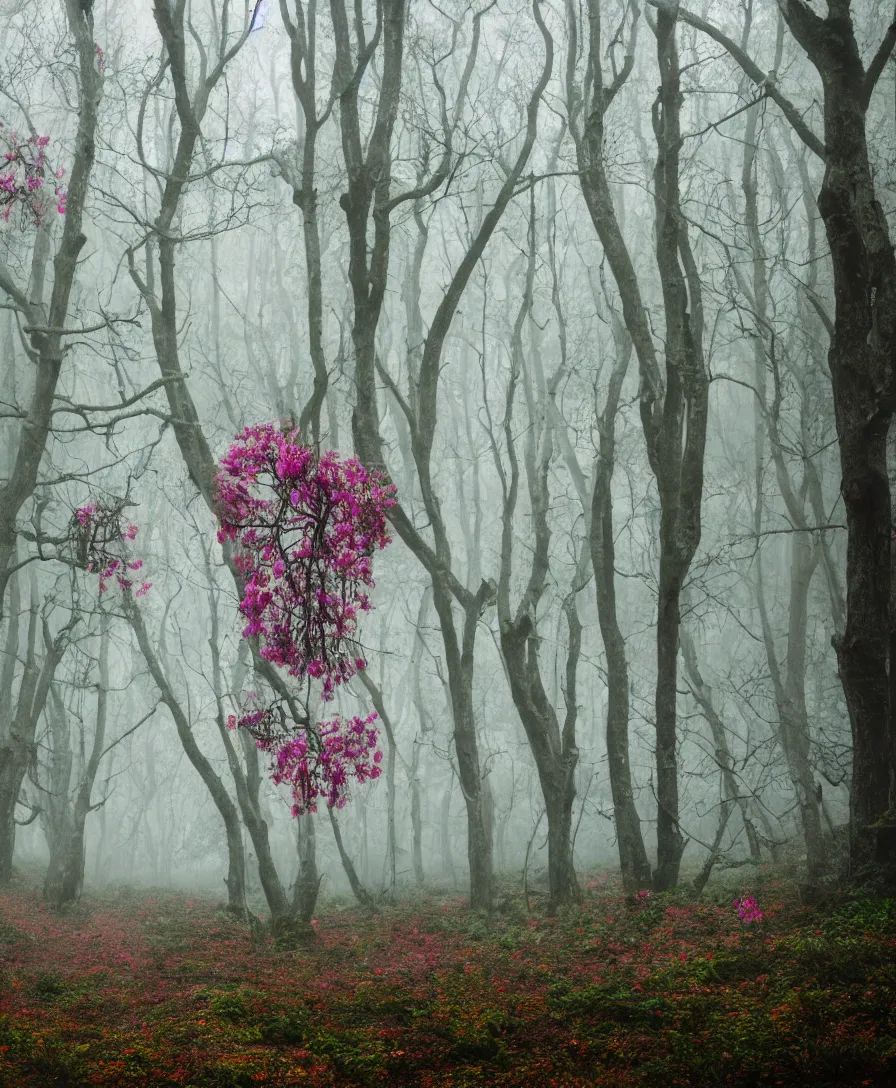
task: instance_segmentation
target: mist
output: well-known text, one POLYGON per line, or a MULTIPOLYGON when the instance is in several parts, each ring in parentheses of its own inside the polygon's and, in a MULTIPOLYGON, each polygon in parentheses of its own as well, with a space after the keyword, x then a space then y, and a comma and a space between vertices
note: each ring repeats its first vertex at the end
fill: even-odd
POLYGON ((661 896, 720 903, 782 875, 809 906, 869 880, 878 891, 894 886, 893 488, 896 336, 892 10, 869 0, 717 2, 543 0, 485 3, 187 0, 0 0, 0 568, 0 883, 65 916, 119 896, 198 896, 253 938, 309 940, 328 910, 357 912, 358 926, 429 896, 476 916, 567 917, 610 885, 632 911, 661 896))

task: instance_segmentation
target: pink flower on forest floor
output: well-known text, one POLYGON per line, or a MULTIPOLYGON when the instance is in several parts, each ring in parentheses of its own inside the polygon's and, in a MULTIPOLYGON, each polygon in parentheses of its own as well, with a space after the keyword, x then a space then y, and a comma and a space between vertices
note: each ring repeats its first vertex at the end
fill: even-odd
POLYGON ((741 921, 745 923, 759 922, 763 920, 764 914, 759 908, 755 897, 750 896, 742 899, 735 898, 732 904, 736 910, 741 921))

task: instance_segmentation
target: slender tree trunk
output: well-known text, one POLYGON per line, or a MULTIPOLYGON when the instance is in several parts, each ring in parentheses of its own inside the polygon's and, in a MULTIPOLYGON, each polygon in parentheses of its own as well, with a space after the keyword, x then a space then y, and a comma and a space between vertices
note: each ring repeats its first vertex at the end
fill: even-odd
POLYGON ((453 857, 450 821, 450 812, 452 796, 453 778, 452 774, 443 794, 440 809, 440 849, 444 872, 449 878, 453 886, 457 887, 457 880, 453 857))
POLYGON ((419 738, 415 737, 412 750, 412 760, 409 778, 409 785, 411 796, 410 812, 412 827, 412 861, 415 884, 422 887, 425 882, 425 875, 422 850, 422 837, 423 827, 420 784, 420 746, 419 738))
POLYGON ((624 889, 629 895, 650 885, 651 873, 634 796, 630 762, 629 721, 629 675, 625 642, 618 620, 615 587, 615 551, 612 500, 612 478, 615 466, 615 429, 619 400, 632 349, 630 337, 617 327, 618 318, 615 324, 617 356, 603 412, 599 420, 599 450, 595 465, 591 505, 590 550, 595 582, 598 617, 605 653, 607 673, 607 704, 606 735, 607 757, 619 856, 624 889))
POLYGON ((11 880, 15 840, 15 808, 29 763, 35 758, 35 740, 38 722, 45 708, 55 673, 67 649, 70 631, 78 619, 74 613, 67 626, 52 637, 47 620, 38 621, 38 602, 36 581, 32 578, 30 611, 26 655, 14 709, 7 703, 4 714, 9 713, 11 721, 0 732, 0 885, 11 880), (42 662, 37 656, 36 645, 37 631, 41 625, 45 652, 42 662))
MULTIPOLYGON (((660 0, 655 23, 660 84, 652 115, 658 152, 653 176, 657 254, 665 321, 665 382, 661 377, 651 326, 637 274, 619 224, 603 159, 604 122, 607 109, 631 73, 640 9, 635 5, 625 47, 625 61, 608 87, 603 83, 600 4, 598 0, 588 0, 588 51, 591 86, 587 103, 575 83, 575 61, 567 67, 567 95, 570 105, 570 127, 575 141, 583 194, 619 291, 624 320, 639 362, 641 415, 649 462, 657 482, 660 501, 659 576, 657 611, 657 674, 655 700, 657 833, 657 865, 652 877, 655 890, 668 890, 677 883, 684 842, 679 825, 677 722, 678 641, 681 589, 700 540, 703 475, 709 384, 702 352, 703 320, 701 285, 680 205, 681 89, 676 37, 679 6, 660 0)), ((575 58, 578 24, 574 5, 566 5, 572 29, 570 55, 575 58)))
MULTIPOLYGON (((79 255, 87 240, 82 230, 91 172, 94 165, 97 121, 102 88, 102 76, 96 67, 94 28, 90 5, 73 0, 65 0, 68 28, 75 48, 78 94, 78 120, 72 163, 67 186, 68 196, 60 243, 53 261, 54 276, 49 305, 43 302, 43 269, 25 291, 16 284, 4 263, 0 260, 0 290, 34 331, 29 335, 32 360, 35 364, 35 381, 27 416, 20 431, 13 467, 0 491, 0 611, 2 615, 7 585, 14 572, 11 561, 17 549, 17 517, 33 493, 52 424, 55 391, 61 373, 65 347, 63 330, 70 325, 69 303, 78 268, 79 255)), ((46 244, 47 236, 44 230, 38 232, 38 247, 46 244)), ((46 264, 46 257, 36 252, 40 266, 46 264)), ((4 864, 0 855, 0 880, 4 864)))
POLYGON ((328 807, 328 814, 341 862, 352 892, 359 903, 369 911, 375 911, 376 909, 373 898, 363 885, 357 874, 355 867, 345 847, 341 832, 336 815, 332 808, 328 807))
POLYGON ((712 691, 704 682, 700 672, 694 642, 687 630, 681 629, 681 642, 686 678, 696 701, 709 725, 713 741, 715 760, 722 776, 725 803, 732 801, 736 803, 740 811, 752 861, 758 863, 761 859, 760 841, 752 818, 748 799, 742 792, 734 773, 734 761, 731 753, 725 726, 714 705, 712 691))
POLYGON ((245 910, 246 898, 246 868, 239 815, 237 809, 226 788, 209 761, 200 749, 193 735, 189 720, 169 683, 158 656, 152 646, 139 608, 129 596, 124 596, 125 615, 134 631, 138 644, 159 692, 173 719, 179 739, 187 757, 207 788, 224 824, 228 853, 228 873, 226 879, 228 891, 228 908, 241 915, 245 910))

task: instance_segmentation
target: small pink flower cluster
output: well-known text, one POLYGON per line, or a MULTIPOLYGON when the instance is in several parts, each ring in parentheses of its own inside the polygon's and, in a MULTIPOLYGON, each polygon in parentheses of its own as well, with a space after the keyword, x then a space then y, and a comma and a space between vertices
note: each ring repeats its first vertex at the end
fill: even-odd
MULTIPOLYGON (((49 137, 34 135, 24 139, 0 122, 0 219, 7 223, 16 204, 22 208, 23 220, 30 215, 32 224, 40 226, 45 210, 45 201, 42 192, 48 167, 46 160, 49 137)), ((60 185, 55 184, 55 196, 58 214, 65 214, 67 195, 60 185)), ((64 175, 64 170, 60 169, 54 175, 58 182, 64 175)))
POLYGON ((637 892, 635 897, 637 906, 644 908, 648 906, 652 894, 650 890, 645 889, 637 892))
POLYGON ((358 782, 375 779, 381 775, 382 752, 377 748, 378 732, 373 725, 377 717, 374 712, 363 719, 356 716, 348 720, 337 717, 318 724, 311 737, 304 731, 283 743, 256 740, 257 746, 273 755, 271 779, 276 784, 286 784, 290 787, 293 800, 292 815, 297 816, 316 811, 316 798, 324 798, 329 807, 343 808, 348 798, 348 781, 351 776, 358 782))
MULTIPOLYGON (((123 523, 120 509, 92 501, 76 510, 72 522, 72 533, 76 549, 76 564, 91 573, 99 573, 99 593, 104 593, 113 577, 121 590, 130 591, 135 583, 127 574, 142 569, 143 559, 128 560, 125 554, 126 542, 135 540, 138 530, 133 523, 123 523)), ((144 596, 151 587, 151 582, 143 582, 134 593, 136 597, 144 596)))
POLYGON ((750 896, 743 899, 735 898, 733 901, 733 905, 736 910, 741 921, 745 923, 759 922, 763 920, 764 914, 759 908, 755 897, 750 896))
POLYGON ((373 587, 371 556, 389 543, 384 512, 394 504, 394 487, 352 459, 341 461, 333 450, 319 456, 300 442, 297 431, 282 432, 270 423, 245 429, 226 454, 216 481, 221 543, 227 539, 240 544, 237 564, 245 578, 245 595, 239 607, 248 621, 242 636, 259 638, 261 656, 299 678, 310 676, 323 682, 324 699, 365 665, 355 641, 358 613, 372 607, 362 587, 373 587))

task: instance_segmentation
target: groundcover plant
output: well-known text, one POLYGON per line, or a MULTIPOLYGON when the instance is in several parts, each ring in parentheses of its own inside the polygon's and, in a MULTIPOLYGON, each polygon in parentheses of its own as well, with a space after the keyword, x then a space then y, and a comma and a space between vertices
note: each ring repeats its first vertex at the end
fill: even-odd
POLYGON ((701 904, 673 895, 625 896, 611 878, 589 879, 582 905, 551 918, 543 913, 544 899, 526 905, 509 894, 493 919, 472 915, 458 897, 419 896, 370 916, 331 903, 289 947, 217 910, 212 900, 123 888, 101 897, 87 896, 63 918, 45 908, 34 890, 23 885, 0 895, 0 1078, 8 1085, 284 1086, 441 1085, 886 1085, 896 1076, 896 900, 836 895, 813 907, 800 906, 796 889, 778 881, 750 884, 764 917, 744 920, 727 895, 701 904))

